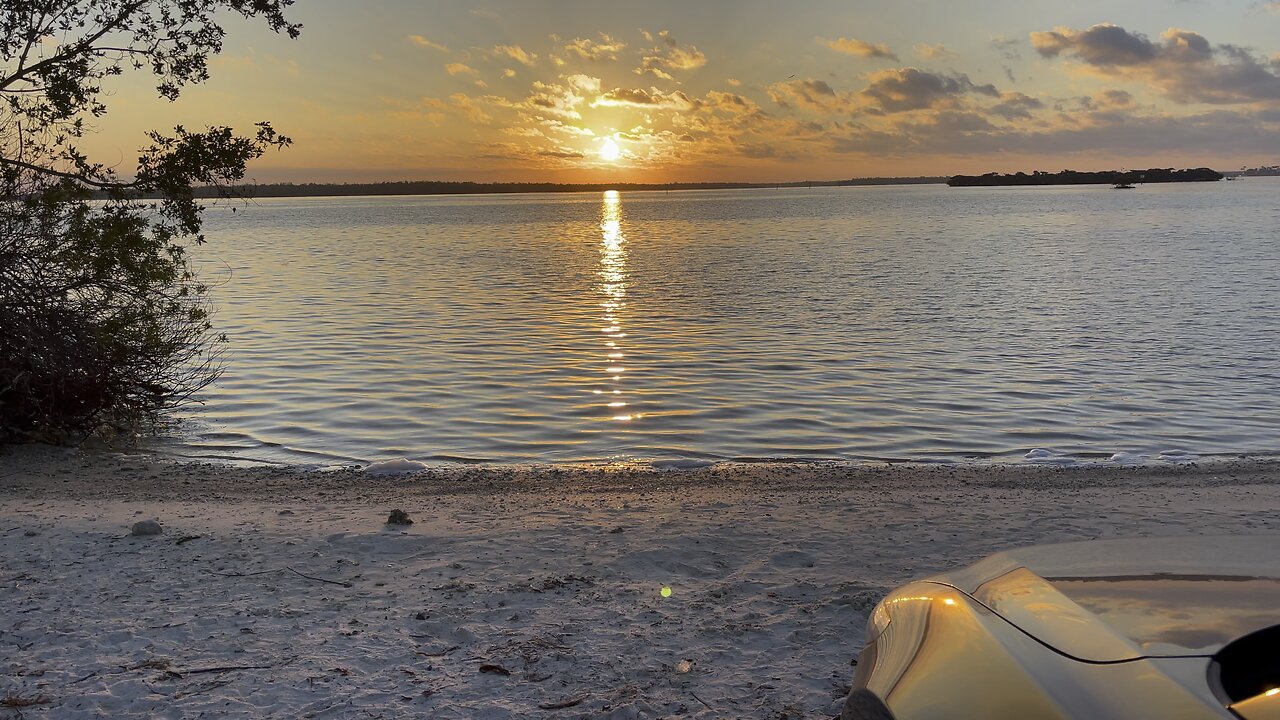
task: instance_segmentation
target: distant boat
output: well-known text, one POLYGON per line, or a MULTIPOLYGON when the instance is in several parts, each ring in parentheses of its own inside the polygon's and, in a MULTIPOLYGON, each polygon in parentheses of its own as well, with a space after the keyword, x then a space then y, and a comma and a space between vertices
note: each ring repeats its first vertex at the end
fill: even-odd
POLYGON ((1125 183, 1116 183, 1113 187, 1113 189, 1135 189, 1135 186, 1129 183, 1125 183))

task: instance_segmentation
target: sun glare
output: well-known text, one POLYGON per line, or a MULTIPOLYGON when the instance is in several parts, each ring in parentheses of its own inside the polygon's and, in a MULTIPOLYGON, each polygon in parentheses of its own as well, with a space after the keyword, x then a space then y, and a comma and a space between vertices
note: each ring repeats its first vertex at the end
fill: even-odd
POLYGON ((598 154, 602 160, 609 162, 616 162, 621 156, 621 148, 612 138, 606 137, 603 142, 598 154))

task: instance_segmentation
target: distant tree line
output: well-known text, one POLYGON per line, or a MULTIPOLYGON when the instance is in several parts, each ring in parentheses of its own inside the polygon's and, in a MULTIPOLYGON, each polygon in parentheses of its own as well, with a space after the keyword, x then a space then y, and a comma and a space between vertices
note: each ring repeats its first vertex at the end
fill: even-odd
MULTIPOLYGON (((731 189, 856 186, 861 185, 938 184, 946 182, 947 178, 942 176, 915 177, 881 177, 840 180, 767 183, 704 182, 682 183, 487 183, 444 181, 409 181, 362 183, 283 183, 242 185, 235 188, 236 192, 246 197, 360 196, 365 195, 439 195, 462 194, 586 192, 602 192, 608 190, 631 191, 706 190, 731 189)), ((212 188, 195 188, 196 197, 216 197, 220 191, 212 188)))
POLYGON ((1274 166, 1262 166, 1254 168, 1246 168, 1237 173, 1238 176, 1255 177, 1270 176, 1280 176, 1280 165, 1274 166))
POLYGON ((1051 185, 1191 182, 1219 181, 1225 178, 1223 174, 1208 168, 1176 170, 1172 168, 1152 168, 1144 170, 1135 170, 1086 172, 1066 170, 1055 173, 1036 171, 1030 174, 1023 172, 1009 174, 989 173, 978 176, 956 175, 947 181, 948 186, 996 186, 1051 185))

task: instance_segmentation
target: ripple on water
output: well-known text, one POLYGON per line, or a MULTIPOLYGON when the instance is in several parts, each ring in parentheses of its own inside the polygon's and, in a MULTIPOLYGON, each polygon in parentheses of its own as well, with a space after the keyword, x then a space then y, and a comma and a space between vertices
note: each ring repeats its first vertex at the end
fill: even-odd
POLYGON ((656 194, 263 200, 235 216, 211 208, 202 258, 215 273, 223 260, 233 271, 216 290, 217 326, 231 337, 225 374, 165 450, 281 462, 550 462, 637 458, 671 469, 735 458, 1168 462, 1224 453, 1274 453, 1280 417, 1280 307, 1273 290, 1280 273, 1274 181, 1142 190, 1140 212, 1090 188, 957 193, 943 186, 656 194))

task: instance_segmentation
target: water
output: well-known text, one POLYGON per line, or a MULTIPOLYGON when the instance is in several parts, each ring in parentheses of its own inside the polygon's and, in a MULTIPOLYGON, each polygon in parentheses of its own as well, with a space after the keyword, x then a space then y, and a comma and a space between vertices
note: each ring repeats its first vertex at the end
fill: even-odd
POLYGON ((1230 183, 1148 186, 1126 193, 1103 187, 951 189, 941 186, 505 196, 266 199, 233 214, 225 205, 208 211, 208 244, 199 251, 206 276, 219 278, 217 326, 231 338, 225 375, 165 447, 176 454, 305 463, 366 462, 402 457, 427 461, 553 462, 640 459, 816 458, 941 460, 1038 458, 1153 458, 1159 453, 1275 453, 1280 447, 1280 181, 1252 180, 1230 183))

